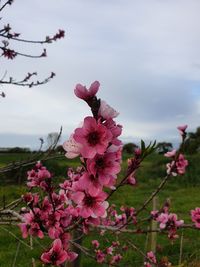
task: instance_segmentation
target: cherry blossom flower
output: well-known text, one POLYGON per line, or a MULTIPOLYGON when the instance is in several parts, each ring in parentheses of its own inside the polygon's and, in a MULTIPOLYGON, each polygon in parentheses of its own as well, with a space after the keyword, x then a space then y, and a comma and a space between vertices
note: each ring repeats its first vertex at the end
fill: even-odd
POLYGON ((177 228, 179 228, 182 224, 183 226, 184 221, 182 220, 178 220, 177 215, 174 213, 169 213, 171 214, 166 213, 162 213, 155 219, 161 224, 159 225, 161 229, 167 229, 168 231, 168 237, 171 239, 177 238, 179 236, 176 233, 177 228))
POLYGON ((116 153, 105 153, 104 155, 100 155, 98 154, 92 159, 88 159, 87 162, 87 168, 90 172, 92 174, 95 176, 99 176, 98 177, 100 184, 105 185, 106 185, 109 183, 110 177, 115 175, 120 172, 121 166, 120 168, 120 164, 118 161, 118 157, 116 153))
POLYGON ((68 254, 64 249, 63 251, 62 243, 60 239, 55 239, 50 250, 42 254, 41 259, 44 263, 51 264, 58 266, 63 263, 69 258, 68 254))
POLYGON ((104 200, 107 198, 107 194, 104 192, 100 192, 94 196, 91 195, 87 192, 76 191, 72 196, 72 198, 76 204, 78 204, 79 209, 80 207, 80 211, 79 213, 83 218, 94 217, 94 218, 101 217, 105 217, 106 215, 106 209, 107 209, 109 204, 108 203, 108 202, 104 200))
POLYGON ((23 216, 24 222, 19 224, 20 230, 21 228, 23 238, 27 238, 29 234, 33 236, 36 236, 42 239, 44 236, 44 234, 40 227, 39 222, 40 222, 41 212, 39 208, 34 208, 33 211, 31 211, 27 213, 23 214, 23 216))
POLYGON ((100 182, 97 176, 96 176, 91 173, 85 172, 80 178, 78 182, 80 185, 84 190, 88 190, 89 194, 93 195, 94 196, 96 195, 102 190, 103 186, 100 182))
POLYGON ((174 176, 178 175, 176 174, 183 175, 185 173, 186 169, 187 165, 188 167, 188 162, 185 158, 183 154, 179 154, 178 159, 177 157, 176 161, 172 161, 171 163, 166 164, 167 170, 167 174, 172 174, 174 176))
POLYGON ((80 143, 82 146, 80 150, 81 155, 85 158, 93 158, 97 153, 99 154, 103 154, 112 138, 112 135, 110 131, 103 125, 102 125, 100 121, 97 122, 93 117, 87 117, 84 119, 84 123, 82 128, 77 128, 73 136, 76 142, 80 143))

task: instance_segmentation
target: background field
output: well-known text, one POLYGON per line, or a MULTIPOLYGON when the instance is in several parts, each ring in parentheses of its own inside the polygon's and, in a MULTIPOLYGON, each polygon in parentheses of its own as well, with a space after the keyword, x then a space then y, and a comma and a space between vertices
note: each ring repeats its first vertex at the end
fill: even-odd
MULTIPOLYGON (((200 205, 200 155, 198 154, 187 157, 190 164, 186 175, 181 177, 175 177, 170 180, 163 191, 159 193, 159 205, 161 206, 165 199, 170 197, 171 203, 171 211, 176 213, 187 222, 190 223, 190 216, 188 211, 200 205)), ((168 161, 162 155, 152 154, 144 163, 138 173, 137 178, 138 183, 136 187, 125 186, 113 195, 112 202, 118 206, 123 205, 128 205, 136 208, 140 207, 143 202, 159 184, 161 180, 165 175, 165 163, 168 161)), ((35 258, 38 267, 42 266, 38 258, 43 248, 50 241, 34 239, 32 251, 27 247, 15 238, 22 239, 19 229, 14 225, 4 226, 0 225, 0 266, 4 267, 11 266, 22 267, 31 266, 31 258, 35 258)), ((19 197, 26 191, 25 180, 26 169, 17 172, 15 171, 0 176, 0 198, 2 207, 3 199, 7 203, 19 197)), ((200 231, 188 230, 183 230, 178 233, 182 237, 183 243, 182 260, 183 266, 198 266, 198 260, 200 263, 200 231)), ((159 259, 163 255, 167 255, 169 259, 175 266, 178 265, 180 254, 180 238, 173 242, 169 241, 165 235, 161 235, 157 237, 157 254, 159 259)), ((56 160, 52 160, 45 163, 55 175, 55 182, 62 181, 66 176, 66 169, 70 166, 76 167, 79 163, 78 160, 70 161, 63 157, 56 160)), ((142 266, 143 258, 134 251, 130 249, 124 253, 124 259, 119 266, 142 266)), ((143 250, 147 249, 148 245, 148 235, 132 235, 128 234, 122 241, 119 235, 120 242, 125 242, 127 237, 130 239, 143 250)), ((30 154, 20 154, 0 154, 0 167, 4 166, 9 162, 22 160, 30 156, 30 154)), ((99 265, 82 254, 81 261, 81 266, 85 267, 99 265)), ((107 234, 101 238, 101 246, 105 245, 112 240, 113 234, 107 234)), ((91 234, 83 240, 83 244, 90 247, 91 240, 95 238, 95 234, 91 234)), ((126 160, 129 155, 124 155, 121 176, 126 168, 126 160)), ((29 240, 24 240, 24 242, 29 243, 29 240)), ((148 209, 151 210, 151 203, 148 209)), ((141 216, 145 218, 145 213, 141 216)))

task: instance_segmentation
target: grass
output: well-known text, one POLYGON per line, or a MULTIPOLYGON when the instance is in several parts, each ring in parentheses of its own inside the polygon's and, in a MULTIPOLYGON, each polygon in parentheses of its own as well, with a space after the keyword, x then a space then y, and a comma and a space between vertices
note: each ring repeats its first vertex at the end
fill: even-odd
MULTIPOLYGON (((163 202, 169 197, 171 201, 171 212, 177 213, 179 217, 184 219, 186 223, 191 221, 189 211, 199 205, 200 175, 200 155, 194 155, 189 157, 190 165, 186 175, 182 177, 174 177, 168 182, 164 190, 159 193, 159 206, 162 206, 163 202)), ((118 206, 124 205, 136 207, 136 209, 140 207, 145 199, 152 193, 161 181, 160 177, 165 176, 165 167, 166 159, 159 155, 155 154, 148 158, 144 163, 137 176, 138 183, 136 187, 125 186, 113 194, 111 201, 118 206)), ((33 239, 33 251, 20 242, 18 239, 22 240, 20 230, 14 226, 0 226, 0 266, 5 267, 9 266, 12 267, 16 257, 15 267, 25 267, 31 266, 32 258, 36 258, 36 267, 42 266, 38 258, 42 251, 42 247, 50 242, 47 240, 43 240, 33 239), (17 236, 15 237, 7 232, 7 230, 17 236)), ((186 229, 183 231, 179 231, 179 235, 183 235, 183 255, 182 262, 187 266, 199 266, 200 258, 200 231, 190 230, 186 229)), ((180 242, 180 238, 172 242, 164 234, 157 236, 157 255, 159 259, 165 254, 176 267, 179 261, 180 242)), ((122 243, 126 244, 128 239, 145 251, 148 235, 133 235, 127 234, 123 236, 119 236, 115 237, 112 233, 108 233, 100 237, 102 248, 107 245, 113 240, 117 238, 122 243)), ((0 190, 0 205, 1 207, 3 196, 9 202, 19 197, 26 191, 26 187, 23 185, 8 184, 4 181, 1 185, 0 190)), ((56 161, 52 161, 47 163, 51 170, 60 177, 66 176, 66 167, 71 166, 75 167, 79 164, 77 160, 70 161, 65 159, 60 159, 56 161)), ((143 257, 130 248, 123 252, 123 260, 119 266, 129 267, 133 266, 137 267, 142 266, 143 257)), ((5 156, 0 154, 0 166, 4 165, 11 160, 19 159, 20 156, 23 160, 26 155, 7 155, 5 156)), ((95 262, 82 254, 81 263, 81 267, 96 266, 104 266, 95 262)), ((83 245, 91 248, 91 240, 99 237, 99 233, 91 233, 83 239, 83 245)), ((125 155, 122 167, 123 171, 125 168, 127 155, 125 155)), ((143 212, 140 217, 145 217, 147 213, 143 212)), ((29 239, 23 241, 29 244, 29 239)), ((152 208, 150 203, 147 210, 152 208)))

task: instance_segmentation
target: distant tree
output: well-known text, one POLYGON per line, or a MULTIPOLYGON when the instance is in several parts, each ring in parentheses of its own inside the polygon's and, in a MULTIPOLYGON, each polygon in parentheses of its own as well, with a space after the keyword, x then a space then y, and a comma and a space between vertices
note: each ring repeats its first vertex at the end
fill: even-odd
MULTIPOLYGON (((193 154, 199 152, 200 152, 200 127, 198 127, 194 133, 192 132, 188 133, 188 137, 185 141, 184 148, 184 152, 188 154, 193 154)), ((182 150, 182 145, 181 148, 182 150)))
MULTIPOLYGON (((0 54, 1 52, 0 58, 5 58, 9 60, 13 60, 18 56, 36 59, 46 57, 47 53, 45 48, 40 52, 42 53, 35 55, 31 53, 33 52, 28 53, 21 51, 16 50, 15 43, 23 42, 23 43, 39 45, 42 44, 48 44, 58 40, 64 37, 65 32, 63 30, 59 30, 55 35, 51 36, 47 36, 42 40, 28 40, 21 37, 21 33, 14 32, 10 24, 5 22, 4 25, 0 26, 0 54), (10 44, 11 41, 11 46, 10 44)), ((0 79, 0 85, 10 84, 20 86, 24 86, 31 87, 40 85, 48 82, 55 76, 55 72, 51 72, 49 76, 48 76, 42 80, 34 80, 34 77, 38 75, 36 71, 32 72, 28 72, 22 79, 16 79, 11 76, 7 77, 7 73, 6 71, 0 79)), ((13 4, 14 0, 0 0, 0 22, 4 21, 3 20, 1 14, 7 7, 13 4)), ((4 97, 6 96, 4 92, 0 90, 0 96, 4 97)))
POLYGON ((124 145, 123 148, 123 152, 129 154, 133 154, 135 149, 139 147, 135 144, 133 143, 128 143, 124 145))
POLYGON ((15 147, 8 149, 8 151, 6 152, 11 153, 30 153, 30 151, 31 153, 30 148, 16 147, 15 147))
MULTIPOLYGON (((52 152, 55 151, 55 150, 58 145, 58 141, 59 143, 62 133, 62 127, 61 127, 59 132, 53 132, 48 134, 46 141, 47 147, 47 151, 48 149, 50 153, 51 150, 52 152)), ((41 143, 42 146, 44 141, 42 138, 39 140, 42 140, 41 143)))
POLYGON ((172 143, 168 142, 159 142, 157 145, 157 151, 159 154, 163 154, 173 149, 173 147, 172 143))

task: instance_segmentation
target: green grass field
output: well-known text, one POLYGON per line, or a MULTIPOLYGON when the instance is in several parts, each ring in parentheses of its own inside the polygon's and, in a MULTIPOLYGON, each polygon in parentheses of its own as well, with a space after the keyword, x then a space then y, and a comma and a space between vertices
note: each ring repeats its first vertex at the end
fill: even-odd
MULTIPOLYGON (((187 224, 190 220, 189 211, 197 206, 200 206, 200 155, 193 155, 188 158, 190 163, 186 176, 172 178, 167 184, 164 190, 159 193, 158 202, 161 207, 166 198, 170 198, 171 202, 171 212, 177 213, 179 217, 183 218, 187 224)), ((111 202, 116 204, 118 207, 122 205, 132 206, 138 208, 142 205, 143 201, 153 192, 160 182, 161 178, 165 176, 165 164, 167 160, 161 155, 154 154, 147 159, 143 164, 137 176, 138 183, 136 187, 124 186, 117 192, 113 194, 111 202)), ((18 240, 22 240, 19 229, 15 226, 10 225, 6 226, 0 225, 0 266, 3 267, 27 267, 31 266, 32 258, 36 260, 36 267, 43 266, 38 259, 41 252, 45 246, 50 241, 44 240, 33 239, 33 251, 18 240)), ((179 234, 182 238, 183 243, 182 260, 183 266, 200 266, 200 236, 200 231, 190 230, 179 231, 179 234)), ((157 255, 159 259, 163 255, 167 256, 174 266, 178 266, 180 254, 180 238, 172 242, 167 239, 166 235, 162 234, 157 236, 157 255)), ((21 196, 27 190, 23 181, 21 185, 16 184, 16 179, 9 177, 9 183, 6 182, 7 176, 1 176, 0 185, 0 200, 5 199, 7 203, 21 196)), ((78 165, 78 160, 70 161, 64 158, 56 161, 46 162, 52 172, 57 175, 56 180, 63 179, 60 177, 65 177, 67 167, 72 166, 74 167, 78 165)), ((138 267, 142 266, 143 258, 130 248, 129 250, 123 253, 124 259, 120 262, 119 266, 129 267, 133 266, 138 267)), ((126 234, 122 236, 117 236, 121 243, 126 243, 127 239, 131 240, 144 251, 147 246, 149 236, 143 235, 126 234)), ((11 161, 23 159, 28 155, 14 154, 10 155, 0 154, 0 167, 11 161)), ((82 255, 81 258, 81 267, 96 266, 103 266, 82 255)), ((91 247, 91 240, 98 236, 99 239, 99 234, 92 233, 83 239, 83 245, 87 247, 91 247)), ((113 233, 108 233, 101 237, 101 246, 108 244, 114 237, 113 233)), ((126 166, 126 160, 127 156, 124 156, 121 177, 126 166)), ((26 244, 30 244, 30 239, 23 240, 26 244)), ((145 212, 141 215, 142 219, 146 217, 145 212)), ((148 210, 152 208, 150 203, 148 210)))

